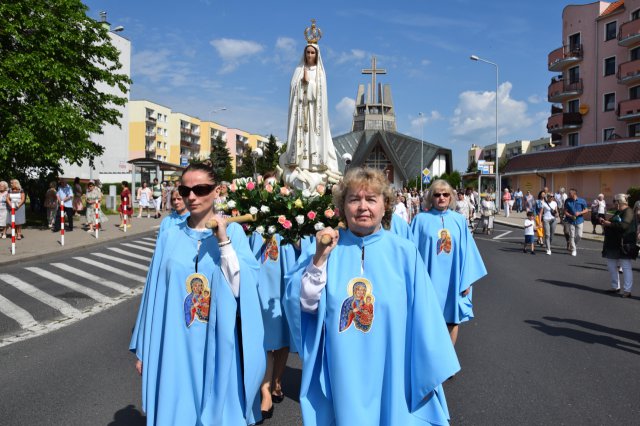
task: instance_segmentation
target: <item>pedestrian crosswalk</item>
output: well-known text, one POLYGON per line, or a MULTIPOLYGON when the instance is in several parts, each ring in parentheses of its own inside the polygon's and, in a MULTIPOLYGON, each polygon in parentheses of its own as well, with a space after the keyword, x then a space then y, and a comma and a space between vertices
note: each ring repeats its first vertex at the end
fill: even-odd
POLYGON ((145 237, 121 242, 117 242, 99 246, 95 250, 67 257, 62 261, 58 258, 51 262, 38 263, 3 271, 0 275, 0 347, 52 331, 94 314, 141 293, 146 279, 146 275, 155 245, 155 238, 145 237))

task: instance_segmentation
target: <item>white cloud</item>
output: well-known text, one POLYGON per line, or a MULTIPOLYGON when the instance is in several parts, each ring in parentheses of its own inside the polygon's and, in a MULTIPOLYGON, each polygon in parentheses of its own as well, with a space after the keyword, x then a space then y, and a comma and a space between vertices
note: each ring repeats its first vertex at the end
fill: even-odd
POLYGON ((210 43, 216 50, 223 61, 223 66, 219 73, 228 73, 233 71, 242 63, 251 59, 250 57, 262 52, 264 48, 263 46, 256 42, 248 40, 243 40, 222 38, 220 39, 211 40, 210 43))
POLYGON ((542 102, 544 100, 539 95, 535 94, 528 96, 528 102, 532 104, 538 104, 542 102))
MULTIPOLYGON (((489 136, 495 129, 495 106, 496 92, 489 92, 466 91, 459 94, 459 102, 450 121, 452 136, 475 141, 482 140, 491 140, 489 136)), ((527 102, 513 99, 509 96, 513 85, 509 81, 499 85, 498 96, 498 117, 499 135, 504 136, 516 132, 520 134, 527 128, 532 125, 534 121, 527 113, 527 102)))
POLYGON ((440 112, 434 110, 429 113, 415 116, 410 118, 410 122, 411 134, 420 137, 420 136, 424 137, 425 125, 438 121, 444 120, 444 118, 440 112))
POLYGON ((366 57, 367 53, 363 50, 359 49, 352 49, 347 52, 340 52, 332 62, 333 62, 337 65, 349 62, 358 62, 362 60, 366 57))
POLYGON ((355 111, 355 102, 354 98, 344 97, 335 105, 335 110, 337 113, 332 117, 333 119, 331 123, 331 130, 333 135, 341 135, 350 132, 352 124, 354 111, 355 111))
POLYGON ((170 67, 170 62, 168 59, 170 55, 170 51, 166 49, 162 49, 160 50, 143 50, 133 55, 132 59, 133 69, 132 75, 137 76, 143 76, 149 78, 150 81, 155 83, 159 81, 163 78, 170 67))
POLYGON ((278 37, 276 41, 275 47, 275 51, 273 57, 274 63, 284 66, 288 69, 291 67, 291 63, 293 63, 300 59, 302 55, 302 51, 298 52, 298 45, 296 41, 292 38, 286 37, 278 37))

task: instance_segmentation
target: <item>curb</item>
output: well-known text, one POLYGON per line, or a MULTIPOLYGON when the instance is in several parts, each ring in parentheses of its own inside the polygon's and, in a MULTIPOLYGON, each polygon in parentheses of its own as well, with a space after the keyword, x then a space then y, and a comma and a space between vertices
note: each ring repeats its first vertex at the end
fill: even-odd
MULTIPOLYGON (((604 242, 604 235, 596 235, 589 233, 583 232, 581 239, 593 241, 598 242, 604 242)), ((494 223, 496 223, 510 227, 515 228, 523 229, 525 227, 522 225, 503 220, 498 219, 494 217, 494 223)), ((555 235, 564 235, 564 233, 556 230, 555 235)))

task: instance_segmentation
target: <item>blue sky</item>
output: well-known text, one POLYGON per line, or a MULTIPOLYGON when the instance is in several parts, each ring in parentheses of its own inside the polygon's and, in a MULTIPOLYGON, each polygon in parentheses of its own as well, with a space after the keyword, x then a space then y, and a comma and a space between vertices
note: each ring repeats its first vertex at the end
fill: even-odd
POLYGON ((466 153, 472 143, 484 145, 495 142, 495 67, 468 59, 473 53, 500 66, 499 113, 500 142, 547 137, 546 122, 551 107, 545 98, 552 73, 547 70, 547 55, 562 44, 562 10, 566 5, 588 3, 549 0, 491 1, 463 0, 330 1, 307 2, 283 0, 271 1, 194 0, 174 1, 86 0, 91 18, 99 19, 99 11, 106 10, 112 26, 123 25, 126 29, 120 34, 132 41, 132 78, 131 99, 146 99, 190 115, 260 134, 273 134, 285 141, 286 135, 288 94, 291 75, 305 44, 303 32, 313 17, 324 33, 320 45, 327 76, 330 121, 333 136, 349 132, 357 84, 370 82, 370 76, 361 75, 361 69, 370 67, 371 55, 377 56, 378 67, 387 69, 387 75, 378 77, 378 81, 391 84, 399 131, 453 150, 455 169, 466 171, 466 153), (211 111, 221 107, 228 108, 213 115, 211 111))

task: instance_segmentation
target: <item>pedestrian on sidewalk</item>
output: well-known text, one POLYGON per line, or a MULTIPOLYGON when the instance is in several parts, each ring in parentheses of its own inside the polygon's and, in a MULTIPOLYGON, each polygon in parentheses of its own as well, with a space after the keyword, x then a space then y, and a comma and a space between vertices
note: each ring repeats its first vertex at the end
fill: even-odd
POLYGON ((575 188, 571 188, 569 191, 569 196, 566 201, 564 207, 565 211, 564 228, 565 234, 569 234, 569 247, 572 256, 577 256, 577 244, 580 240, 583 232, 584 216, 589 210, 586 202, 583 198, 579 198, 575 188))
MULTIPOLYGON (((604 199, 604 195, 601 192, 593 201, 591 207, 591 221, 593 228, 593 234, 597 234, 596 226, 600 224, 600 218, 605 218, 606 208, 606 203, 604 199)), ((604 235, 604 227, 602 232, 604 235)))
POLYGON ((551 248, 556 226, 556 220, 558 215, 556 202, 552 194, 545 194, 547 198, 542 200, 542 208, 539 213, 540 221, 543 223, 545 239, 546 255, 552 255, 551 248))
POLYGON ((133 213, 132 198, 131 193, 129 187, 129 183, 126 181, 122 181, 121 184, 122 188, 120 196, 121 197, 121 201, 119 209, 120 215, 120 222, 119 227, 122 228, 124 227, 124 216, 126 215, 128 220, 127 226, 131 226, 131 220, 133 213))
MULTIPOLYGON (((59 185, 57 195, 58 204, 64 206, 64 212, 66 217, 65 226, 65 230, 71 232, 73 231, 73 221, 74 217, 73 200, 73 190, 64 178, 59 180, 59 185)), ((53 232, 59 232, 61 227, 60 214, 56 214, 56 220, 54 225, 53 232)))
MULTIPOLYGON (((103 195, 101 190, 96 185, 94 181, 90 180, 87 186, 87 192, 85 196, 86 202, 86 222, 88 226, 88 232, 95 232, 96 213, 96 209, 95 205, 97 201, 100 205, 101 203, 103 195)), ((100 208, 99 212, 98 223, 103 230, 105 229, 103 225, 108 219, 100 208)))
POLYGON ((523 203, 523 192, 519 189, 521 188, 517 188, 516 192, 514 193, 515 201, 515 210, 519 213, 520 213, 524 210, 523 203))
POLYGON ((610 293, 620 293, 620 280, 618 272, 618 266, 622 266, 623 282, 623 290, 622 297, 627 298, 631 296, 633 280, 631 260, 636 259, 638 255, 637 244, 637 228, 633 209, 629 208, 626 194, 617 194, 614 198, 614 204, 617 209, 613 216, 608 220, 601 217, 600 222, 604 230, 604 238, 602 254, 607 260, 607 267, 609 272, 611 288, 606 291, 610 293))
POLYGON ((73 187, 73 198, 72 205, 74 212, 74 216, 80 217, 80 212, 84 208, 82 200, 82 194, 83 192, 79 177, 75 177, 73 187))
POLYGON ((560 187, 556 193, 554 194, 554 198, 558 206, 558 220, 561 221, 564 219, 564 206, 566 199, 567 201, 568 196, 564 187, 560 187))
POLYGON ((526 253, 528 245, 529 246, 531 254, 535 255, 535 243, 534 232, 536 225, 534 214, 533 212, 527 212, 527 216, 524 222, 524 237, 525 237, 523 249, 523 253, 526 253))
POLYGON ((139 212, 137 217, 141 219, 143 208, 147 211, 147 218, 150 218, 150 214, 149 209, 153 199, 152 192, 148 185, 146 181, 143 181, 140 188, 138 188, 136 200, 137 198, 139 205, 139 212))
POLYGON ((525 211, 528 212, 530 211, 535 213, 535 199, 534 197, 528 189, 524 198, 524 203, 525 211))
POLYGON ((508 188, 504 188, 503 194, 502 197, 505 218, 510 216, 511 202, 512 197, 508 188))
POLYGON ((163 188, 156 177, 155 179, 154 177, 152 189, 153 202, 155 209, 154 219, 161 218, 161 210, 163 195, 163 188))
POLYGON ((47 211, 47 220, 48 228, 53 228, 56 219, 56 215, 59 211, 59 208, 57 196, 56 181, 49 182, 49 187, 45 194, 44 200, 44 204, 47 211))
POLYGON ((484 196, 481 202, 480 209, 481 218, 483 227, 483 233, 491 236, 494 226, 494 219, 497 209, 492 195, 489 193, 484 196))
POLYGON ((8 196, 8 185, 6 181, 0 181, 0 234, 2 239, 6 239, 6 233, 8 226, 7 224, 11 222, 9 217, 10 213, 10 208, 7 202, 8 196))

